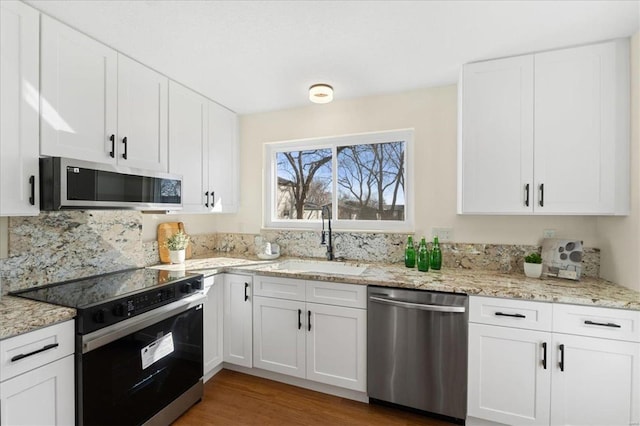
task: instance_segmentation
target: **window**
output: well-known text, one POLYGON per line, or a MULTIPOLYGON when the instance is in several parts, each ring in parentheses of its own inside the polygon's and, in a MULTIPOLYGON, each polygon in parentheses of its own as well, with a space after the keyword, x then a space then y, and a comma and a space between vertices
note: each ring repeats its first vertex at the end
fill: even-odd
POLYGON ((320 221, 323 206, 329 207, 332 213, 333 224, 336 229, 352 229, 412 231, 412 207, 410 203, 410 153, 412 146, 413 130, 362 134, 310 140, 269 143, 265 145, 265 226, 279 228, 315 228, 320 221))

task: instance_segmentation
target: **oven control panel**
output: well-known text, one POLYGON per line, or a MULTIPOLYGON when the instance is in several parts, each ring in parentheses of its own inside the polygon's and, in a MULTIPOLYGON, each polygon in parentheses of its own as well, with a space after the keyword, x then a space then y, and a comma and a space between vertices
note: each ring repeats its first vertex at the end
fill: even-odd
POLYGON ((78 312, 78 333, 82 334, 86 334, 113 324, 178 300, 184 297, 188 296, 194 292, 203 288, 203 279, 201 275, 197 277, 179 281, 112 301, 107 302, 78 312))

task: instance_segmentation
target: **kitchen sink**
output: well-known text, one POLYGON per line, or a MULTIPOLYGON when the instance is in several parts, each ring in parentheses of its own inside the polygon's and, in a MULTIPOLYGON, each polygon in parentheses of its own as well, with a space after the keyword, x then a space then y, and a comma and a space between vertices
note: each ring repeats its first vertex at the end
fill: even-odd
POLYGON ((287 261, 280 262, 275 269, 315 273, 325 273, 343 275, 350 275, 354 276, 361 275, 367 268, 367 266, 359 266, 345 263, 325 261, 301 260, 285 260, 287 261))

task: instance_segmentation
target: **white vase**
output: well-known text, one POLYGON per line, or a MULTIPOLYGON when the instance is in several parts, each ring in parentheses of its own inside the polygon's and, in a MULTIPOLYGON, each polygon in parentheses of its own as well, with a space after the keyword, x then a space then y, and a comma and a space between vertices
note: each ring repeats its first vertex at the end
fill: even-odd
POLYGON ((181 249, 183 250, 170 250, 169 252, 170 262, 173 264, 180 264, 184 263, 185 259, 185 249, 181 249))
POLYGON ((542 264, 526 263, 525 261, 524 266, 524 271, 526 276, 532 278, 540 278, 542 274, 542 264))

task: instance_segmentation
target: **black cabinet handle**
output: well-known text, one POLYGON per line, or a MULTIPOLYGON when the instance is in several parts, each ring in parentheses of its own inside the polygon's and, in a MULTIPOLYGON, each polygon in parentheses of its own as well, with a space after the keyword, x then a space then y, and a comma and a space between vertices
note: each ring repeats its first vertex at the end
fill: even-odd
POLYGON ((205 203, 205 207, 209 207, 209 192, 207 192, 209 191, 205 192, 206 201, 205 203))
POLYGON ((211 191, 211 206, 212 208, 215 207, 215 192, 213 191, 211 191))
POLYGON ((528 207, 529 205, 529 193, 530 185, 527 183, 525 186, 525 206, 528 207))
POLYGON ((26 354, 20 354, 15 356, 11 358, 11 362, 14 362, 39 353, 58 347, 60 345, 57 343, 52 343, 54 344, 49 344, 39 349, 32 352, 30 352, 26 354))
POLYGON ((544 342, 542 344, 543 351, 543 355, 542 364, 544 369, 547 369, 547 344, 548 343, 544 342))
POLYGON ((311 331, 311 312, 309 309, 308 314, 308 331, 311 331))
POLYGON ((560 358, 559 367, 561 371, 564 371, 564 364, 565 366, 564 359, 564 344, 560 344, 559 346, 560 354, 560 358))
POLYGON ((244 292, 244 301, 247 301, 249 297, 247 291, 249 287, 249 285, 246 281, 245 283, 244 292))
POLYGON ((511 314, 500 312, 495 312, 494 316, 501 316, 519 318, 526 318, 526 316, 522 314, 511 314))
POLYGON ((298 330, 300 330, 302 326, 301 318, 302 310, 300 309, 298 309, 298 330))
POLYGON ((35 206, 35 177, 36 176, 32 175, 29 177, 30 191, 29 204, 33 206, 34 204, 35 206))
POLYGON ((600 326, 616 328, 621 328, 621 325, 620 325, 613 323, 604 323, 594 322, 589 320, 585 320, 583 324, 600 326))
POLYGON ((544 206, 544 184, 540 184, 539 187, 540 198, 539 201, 539 206, 542 207, 544 206))
POLYGON ((124 145, 124 153, 122 154, 122 158, 126 160, 127 158, 127 152, 128 142, 127 137, 124 137, 122 141, 124 145))
POLYGON ((113 133, 109 138, 111 142, 111 150, 109 154, 111 158, 115 158, 115 136, 113 133))

